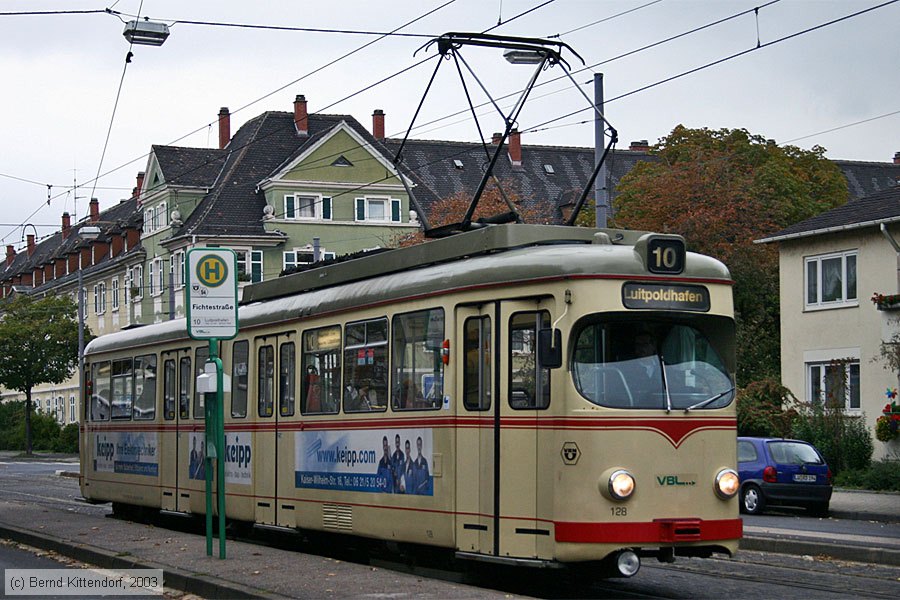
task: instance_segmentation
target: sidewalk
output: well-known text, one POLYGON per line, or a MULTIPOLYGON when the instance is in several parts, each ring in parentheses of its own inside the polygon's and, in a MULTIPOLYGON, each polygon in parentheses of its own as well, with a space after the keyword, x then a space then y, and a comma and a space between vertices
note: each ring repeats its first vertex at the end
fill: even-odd
POLYGON ((900 524, 900 493, 894 492, 874 492, 862 490, 834 489, 830 505, 830 517, 845 519, 880 521, 900 524))

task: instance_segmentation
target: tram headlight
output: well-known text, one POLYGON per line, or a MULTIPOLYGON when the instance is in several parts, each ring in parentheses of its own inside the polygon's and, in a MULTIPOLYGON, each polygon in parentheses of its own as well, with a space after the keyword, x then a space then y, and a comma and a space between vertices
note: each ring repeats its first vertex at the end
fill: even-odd
POLYGON ((615 501, 620 501, 628 499, 634 493, 635 487, 635 480, 632 474, 624 469, 616 468, 608 471, 601 477, 600 486, 601 493, 608 498, 615 501))
POLYGON ((740 483, 738 475, 733 469, 727 468, 722 470, 716 475, 714 488, 717 495, 721 498, 726 500, 735 496, 740 488, 740 483))

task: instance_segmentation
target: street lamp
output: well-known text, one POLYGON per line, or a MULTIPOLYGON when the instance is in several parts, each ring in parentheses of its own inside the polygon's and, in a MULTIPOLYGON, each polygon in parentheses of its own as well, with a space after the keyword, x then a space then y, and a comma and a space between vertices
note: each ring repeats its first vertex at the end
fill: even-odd
MULTIPOLYGON (((78 352, 79 374, 79 396, 84 392, 84 347, 85 311, 85 295, 83 287, 83 271, 81 263, 81 257, 79 253, 79 263, 77 271, 78 301, 78 352)), ((89 242, 97 239, 100 234, 100 228, 92 225, 85 225, 80 228, 77 235, 83 240, 89 242)), ((86 404, 82 403, 82 407, 86 410, 86 404)))
POLYGON ((150 21, 145 19, 144 21, 135 20, 129 21, 126 25, 123 35, 129 43, 139 45, 161 46, 165 41, 169 35, 169 29, 167 25, 163 23, 150 21))

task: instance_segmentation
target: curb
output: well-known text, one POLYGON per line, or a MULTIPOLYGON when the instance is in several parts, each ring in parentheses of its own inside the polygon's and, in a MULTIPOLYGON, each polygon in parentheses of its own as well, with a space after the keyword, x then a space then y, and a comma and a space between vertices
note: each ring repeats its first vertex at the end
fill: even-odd
POLYGON ((822 555, 841 560, 896 566, 900 566, 900 550, 870 548, 858 546, 850 546, 807 541, 757 537, 745 537, 740 540, 739 549, 744 550, 770 552, 782 554, 818 556, 822 555))
POLYGON ((26 545, 56 553, 98 567, 112 569, 159 569, 163 571, 165 587, 206 598, 240 598, 257 599, 280 598, 280 596, 232 582, 224 583, 213 577, 201 574, 189 573, 149 561, 142 561, 130 555, 123 557, 83 543, 75 544, 67 540, 44 534, 39 534, 0 523, 0 536, 26 545))

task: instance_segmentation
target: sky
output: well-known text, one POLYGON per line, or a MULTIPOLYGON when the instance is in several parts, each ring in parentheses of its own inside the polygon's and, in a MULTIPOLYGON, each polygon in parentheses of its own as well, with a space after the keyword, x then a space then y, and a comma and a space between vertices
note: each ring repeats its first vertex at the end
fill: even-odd
MULTIPOLYGON (((422 48, 430 39, 450 31, 547 38, 567 43, 576 54, 563 50, 574 80, 592 97, 594 73, 603 73, 606 118, 619 134, 619 149, 638 139, 656 143, 676 126, 739 129, 806 149, 821 145, 832 159, 891 162, 900 145, 900 1, 892 0, 395 0, 288 1, 196 0, 0 0, 0 116, 0 242, 20 248, 26 234, 36 232, 39 239, 60 229, 62 212, 85 218, 91 196, 105 209, 128 197, 154 143, 206 148, 218 145, 217 114, 223 105, 231 111, 231 130, 267 110, 292 111, 294 96, 304 94, 311 113, 348 114, 370 129, 373 109, 385 111, 387 136, 400 137, 407 131, 434 69, 436 46, 422 48), (137 15, 169 24, 171 35, 162 47, 134 46, 129 64, 123 24, 137 15), (22 11, 102 11, 108 8, 115 13, 20 15, 22 11), (368 31, 372 34, 304 31, 296 29, 368 31), (823 27, 819 26, 870 8, 875 10, 823 27), (378 36, 395 30, 408 35, 378 36), (664 81, 718 61, 723 62, 664 81)), ((557 65, 541 74, 518 119, 523 143, 593 147, 594 127, 588 102, 557 65)), ((477 141, 480 136, 452 61, 440 67, 410 136, 417 138, 477 141)), ((520 91, 534 71, 531 67, 506 63, 498 49, 464 47, 460 53, 494 100, 520 91)), ((491 105, 477 109, 484 136, 503 129, 503 120, 491 105)), ((467 83, 476 105, 488 99, 471 76, 467 83)), ((516 95, 497 103, 507 112, 516 95)))

